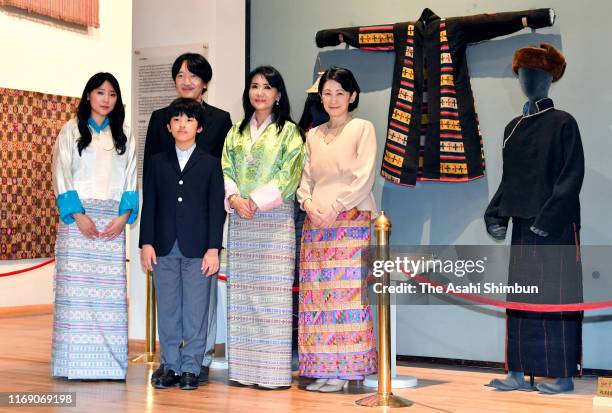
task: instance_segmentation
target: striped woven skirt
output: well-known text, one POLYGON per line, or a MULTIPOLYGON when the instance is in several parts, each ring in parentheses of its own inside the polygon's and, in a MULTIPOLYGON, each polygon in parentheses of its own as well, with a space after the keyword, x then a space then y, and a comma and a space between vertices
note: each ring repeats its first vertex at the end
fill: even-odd
MULTIPOLYGON (((113 241, 89 240, 83 236, 75 223, 68 225, 60 221, 56 243, 55 284, 55 299, 52 341, 52 376, 63 377, 70 379, 125 379, 128 365, 128 324, 125 251, 125 231, 113 241)), ((119 203, 111 200, 82 200, 87 214, 93 221, 100 232, 117 216, 119 203)))
MULTIPOLYGON (((578 303, 583 302, 582 267, 578 229, 571 223, 564 226, 562 235, 542 237, 535 234, 530 230, 536 219, 524 219, 513 217, 512 242, 508 284, 535 285, 539 288, 540 294, 509 294, 507 300, 535 304, 561 304, 578 303)), ((507 368, 512 371, 519 371, 537 376, 560 377, 572 377, 581 370, 582 360, 582 326, 583 312, 531 312, 515 310, 507 310, 507 339, 506 343, 507 357, 507 368)))
POLYGON ((299 355, 299 371, 302 376, 318 378, 331 378, 360 380, 377 370, 377 356, 372 317, 370 306, 362 301, 362 290, 365 286, 366 269, 362 268, 361 259, 362 247, 369 247, 371 236, 370 224, 371 212, 353 209, 340 213, 331 228, 316 228, 307 216, 303 229, 300 268, 299 321, 298 343, 299 355))
POLYGON ((228 355, 230 380, 269 386, 291 386, 292 289, 295 261, 294 205, 291 200, 268 212, 258 211, 252 220, 241 219, 236 213, 230 215, 228 233, 228 280, 227 284, 228 318, 228 355))

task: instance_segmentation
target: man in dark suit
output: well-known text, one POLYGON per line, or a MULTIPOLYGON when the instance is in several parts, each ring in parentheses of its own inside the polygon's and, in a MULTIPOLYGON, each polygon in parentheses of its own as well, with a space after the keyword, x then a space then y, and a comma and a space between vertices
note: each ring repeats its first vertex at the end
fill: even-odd
POLYGON ((154 282, 157 293, 158 323, 161 351, 162 374, 153 381, 154 387, 162 389, 180 384, 181 390, 197 389, 206 345, 211 280, 219 267, 219 251, 221 247, 225 215, 224 206, 224 186, 220 160, 210 155, 196 145, 196 135, 202 132, 203 110, 199 102, 188 98, 177 98, 167 109, 167 128, 171 131, 175 145, 166 151, 153 155, 150 160, 144 185, 140 235, 141 260, 144 268, 154 272, 154 282))
MULTIPOLYGON (((177 58, 173 64, 172 74, 179 97, 191 98, 202 102, 204 112, 203 133, 198 135, 196 142, 198 146, 217 158, 221 158, 224 141, 227 134, 232 125, 230 113, 203 102, 203 98, 212 77, 212 68, 206 59, 201 55, 193 53, 185 53, 177 58)), ((143 176, 147 177, 146 172, 151 156, 174 146, 174 141, 166 126, 167 113, 168 107, 164 107, 153 112, 150 119, 146 136, 143 165, 143 176)))
MULTIPOLYGON (((178 57, 173 64, 172 75, 179 97, 191 98, 202 102, 204 112, 203 127, 203 133, 198 134, 196 140, 197 146, 216 158, 221 158, 224 141, 227 134, 232 125, 230 113, 203 102, 203 98, 212 77, 212 69, 209 63, 202 55, 193 53, 185 53, 178 57)), ((167 128, 167 117, 168 107, 156 110, 152 113, 149 123, 145 143, 143 166, 143 176, 145 180, 151 157, 156 154, 174 148, 174 140, 167 128)), ((209 301, 209 319, 205 353, 200 378, 202 383, 207 381, 216 339, 217 277, 212 278, 209 301)), ((163 364, 151 376, 152 383, 163 373, 163 364)))

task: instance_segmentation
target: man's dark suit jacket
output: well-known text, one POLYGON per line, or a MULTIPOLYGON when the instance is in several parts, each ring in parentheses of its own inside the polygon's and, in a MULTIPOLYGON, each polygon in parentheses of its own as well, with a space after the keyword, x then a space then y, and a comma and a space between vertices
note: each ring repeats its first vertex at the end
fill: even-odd
MULTIPOLYGON (((212 156, 220 159, 226 135, 232 126, 231 118, 229 113, 203 102, 204 114, 204 119, 203 132, 197 135, 196 140, 197 145, 212 156)), ((151 157, 156 154, 175 147, 175 143, 173 138, 167 128, 167 115, 168 107, 156 110, 152 114, 148 126, 145 143, 143 165, 143 175, 146 180, 147 170, 151 157)))
POLYGON ((197 146, 181 172, 174 144, 169 149, 152 156, 144 185, 143 204, 141 218, 139 248, 148 243, 154 246, 157 256, 168 255, 177 239, 182 254, 189 258, 201 258, 209 248, 221 249, 225 216, 224 205, 224 184, 220 161, 197 146))

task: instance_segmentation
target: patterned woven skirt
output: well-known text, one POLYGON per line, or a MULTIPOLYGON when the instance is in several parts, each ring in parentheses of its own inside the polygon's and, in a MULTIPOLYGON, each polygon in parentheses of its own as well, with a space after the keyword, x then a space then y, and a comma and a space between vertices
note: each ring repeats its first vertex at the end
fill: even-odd
MULTIPOLYGON (((125 231, 113 241, 98 240, 89 240, 82 235, 75 223, 68 225, 60 222, 56 242, 55 287, 55 299, 52 341, 52 376, 63 377, 70 379, 125 379, 128 365, 128 338, 125 248, 125 231)), ((111 200, 83 200, 82 202, 87 214, 93 221, 100 232, 117 216, 119 203, 111 200)))
POLYGON ((340 214, 331 228, 315 228, 307 216, 303 229, 300 268, 299 325, 298 343, 300 375, 317 378, 333 378, 359 380, 377 371, 377 356, 371 311, 370 306, 362 303, 362 290, 365 286, 364 278, 366 271, 361 265, 361 248, 369 246, 371 237, 371 212, 354 209, 340 214))
POLYGON ((257 212, 252 220, 244 220, 236 214, 230 214, 228 234, 228 295, 228 355, 230 380, 270 386, 291 386, 292 286, 294 277, 295 241, 293 207, 293 200, 267 212, 257 212))

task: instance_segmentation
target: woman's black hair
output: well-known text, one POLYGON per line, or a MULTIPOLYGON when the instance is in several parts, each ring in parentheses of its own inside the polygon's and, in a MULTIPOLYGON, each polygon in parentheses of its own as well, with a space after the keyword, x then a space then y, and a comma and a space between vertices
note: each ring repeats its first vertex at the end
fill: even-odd
MULTIPOLYGON (((276 124, 278 133, 282 130, 286 121, 296 124, 290 117, 290 105, 284 81, 280 73, 273 66, 260 66, 251 71, 248 76, 242 98, 244 113, 244 118, 241 123, 238 131, 242 133, 244 129, 249 123, 252 116, 255 110, 250 101, 249 95, 249 91, 253 78, 259 74, 265 77, 270 86, 277 89, 280 94, 280 98, 278 104, 274 104, 272 111, 272 119, 276 124)), ((301 128, 299 133, 302 133, 301 128)))
POLYGON ((204 83, 210 82, 212 75, 212 70, 211 66, 205 57, 196 53, 185 53, 176 58, 173 64, 171 72, 173 80, 176 81, 176 78, 184 61, 186 61, 188 70, 202 79, 204 83))
POLYGON ((123 155, 126 150, 127 137, 123 130, 123 126, 125 117, 125 113, 118 81, 111 73, 105 72, 99 72, 92 76, 87 82, 82 94, 77 110, 77 115, 78 129, 80 133, 80 138, 77 145, 78 151, 80 156, 84 149, 88 147, 91 142, 92 138, 91 132, 88 126, 88 121, 91 115, 91 105, 89 99, 89 94, 94 90, 98 88, 106 81, 110 83, 116 94, 117 99, 114 108, 108 115, 109 123, 115 148, 118 154, 123 155))
POLYGON ((339 83, 343 89, 351 94, 355 91, 356 95, 355 99, 351 104, 349 102, 348 111, 351 112, 358 107, 360 90, 359 86, 353 74, 349 69, 333 66, 325 71, 320 80, 318 87, 319 94, 322 94, 325 83, 329 80, 333 80, 339 83))

